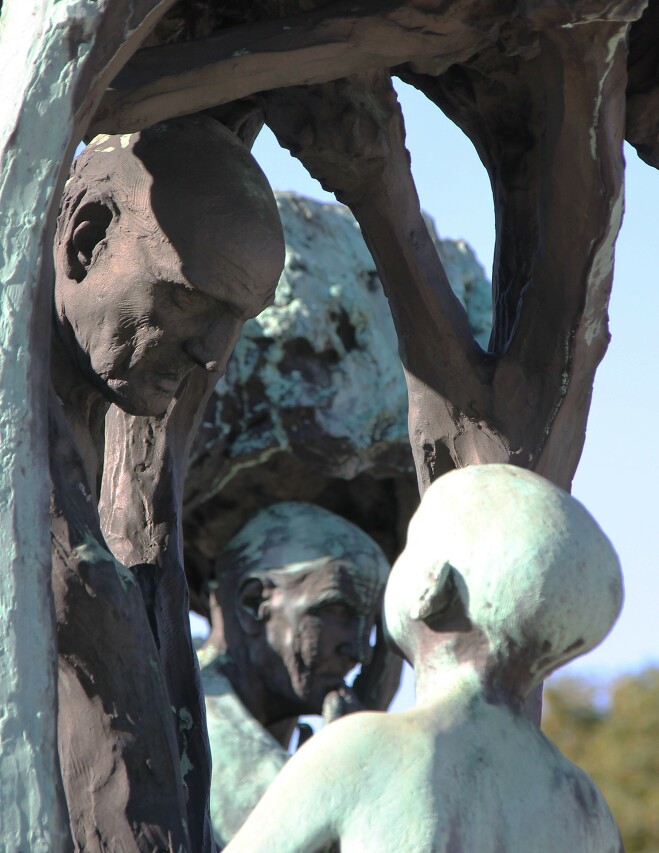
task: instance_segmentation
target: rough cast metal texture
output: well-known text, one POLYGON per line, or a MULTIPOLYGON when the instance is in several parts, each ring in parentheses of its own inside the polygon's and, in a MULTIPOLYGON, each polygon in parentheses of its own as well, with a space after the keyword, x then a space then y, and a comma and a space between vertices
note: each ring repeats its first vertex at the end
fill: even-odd
MULTIPOLYGON (((94 127, 124 130, 173 115, 253 97, 242 109, 250 129, 265 117, 281 139, 325 185, 352 206, 373 255, 392 308, 410 391, 410 429, 419 482, 423 489, 444 470, 478 461, 512 460, 568 486, 580 454, 594 373, 608 339, 606 316, 615 238, 622 209, 622 156, 628 61, 630 72, 627 134, 650 163, 655 149, 653 41, 657 0, 637 22, 646 4, 640 0, 506 3, 460 2, 273 3, 241 4, 190 2, 180 6, 146 50, 129 63, 100 108, 94 127), (476 347, 423 226, 403 144, 401 124, 385 70, 393 67, 449 112, 473 139, 493 179, 498 237, 494 277, 496 313, 490 354, 476 347), (299 88, 262 97, 257 93, 280 85, 299 88), (630 58, 625 43, 631 21, 630 58)), ((3 283, 18 285, 3 295, 3 429, 7 436, 4 475, 3 547, 12 558, 3 579, 3 629, 9 638, 9 735, 15 778, 35 779, 28 789, 8 785, 10 819, 2 826, 14 847, 43 844, 40 827, 50 825, 58 836, 57 805, 40 758, 52 764, 52 663, 43 644, 30 662, 36 693, 20 699, 16 687, 23 672, 12 602, 39 624, 50 624, 41 594, 46 570, 45 401, 49 264, 53 209, 63 181, 62 165, 91 120, 101 91, 168 3, 45 3, 36 14, 16 0, 5 0, 2 11, 2 47, 12 56, 3 126, 2 209, 19 213, 4 229, 3 283), (42 565, 42 577, 29 586, 21 578, 42 565), (43 164, 43 174, 34 181, 34 162, 43 164)))
POLYGON ((593 377, 608 342, 606 311, 612 275, 612 253, 622 210, 622 138, 624 129, 627 31, 646 6, 642 0, 606 3, 585 1, 569 3, 479 4, 367 3, 349 7, 340 3, 253 3, 241 11, 232 4, 180 5, 152 42, 118 78, 97 116, 98 127, 137 126, 173 110, 207 108, 255 94, 250 104, 319 181, 353 209, 375 260, 394 315, 410 392, 410 433, 420 487, 424 488, 444 470, 480 461, 507 461, 542 472, 555 481, 569 487, 582 447, 593 377), (491 175, 495 197, 498 238, 494 275, 495 318, 490 353, 477 348, 424 229, 404 147, 402 121, 386 71, 368 70, 389 65, 449 112, 473 140, 491 175), (269 83, 258 71, 266 66, 280 70, 288 83, 305 84, 257 95, 260 90, 284 85, 273 70, 269 83))
POLYGON ((364 532, 346 520, 315 505, 294 501, 272 504, 255 515, 228 544, 219 559, 212 595, 211 634, 199 653, 206 696, 206 709, 213 762, 211 813, 215 837, 222 846, 237 832, 287 758, 287 748, 299 716, 322 713, 327 721, 357 710, 386 710, 397 689, 402 661, 386 647, 380 623, 381 601, 390 566, 381 550, 364 532), (358 662, 363 667, 350 688, 343 680, 358 662), (373 649, 368 645, 374 626, 378 635, 373 649))
POLYGON ((0 428, 3 460, 0 472, 0 549, 3 561, 0 577, 0 632, 3 649, 0 665, 0 814, 0 849, 9 853, 19 850, 54 851, 68 849, 67 821, 58 776, 55 735, 56 681, 55 631, 49 587, 48 482, 47 446, 48 330, 51 307, 52 267, 51 248, 57 204, 72 152, 108 82, 136 48, 161 13, 171 6, 170 0, 130 2, 44 2, 37 7, 14 0, 4 0, 0 25, 0 54, 2 58, 2 110, 0 118, 0 203, 4 218, 0 234, 0 428))
MULTIPOLYGON (((514 20, 527 18, 535 27, 568 25, 584 21, 636 19, 646 4, 633 2, 575 2, 568 4, 535 1, 520 8, 511 3, 487 4, 455 3, 450 10, 412 2, 367 3, 313 2, 268 3, 194 2, 179 2, 145 43, 145 49, 115 82, 95 120, 105 129, 137 129, 167 116, 212 107, 276 86, 322 82, 375 67, 394 67, 407 64, 410 69, 440 74, 455 63, 467 60, 502 37, 515 50, 514 20), (276 18, 290 16, 284 23, 276 18)), ((641 18, 631 25, 627 98, 626 137, 649 164, 657 166, 659 139, 656 108, 659 89, 656 57, 659 26, 659 2, 651 0, 641 18)))
POLYGON ((592 780, 562 755, 520 709, 533 687, 557 668, 600 643, 615 622, 622 603, 622 578, 615 550, 591 516, 574 498, 536 474, 510 465, 489 464, 451 472, 430 485, 412 521, 405 550, 392 569, 385 594, 384 611, 387 631, 416 670, 417 705, 399 714, 355 714, 326 727, 288 761, 227 849, 227 853, 294 853, 332 848, 351 853, 375 849, 384 853, 482 853, 571 850, 575 853, 623 853, 621 840, 612 815, 592 780))
MULTIPOLYGON (((337 512, 372 534, 392 560, 403 548, 406 525, 418 499, 407 432, 407 395, 391 314, 373 262, 349 209, 280 192, 277 199, 287 244, 286 263, 273 305, 246 325, 230 362, 207 407, 191 455, 184 508, 186 566, 195 608, 207 614, 206 581, 214 575, 214 561, 230 537, 260 508, 281 500, 308 500, 337 512)), ((454 290, 466 308, 474 335, 486 347, 491 325, 491 286, 470 248, 464 242, 438 239, 432 221, 427 223, 454 290)))
MULTIPOLYGON (((111 402, 143 415, 163 415, 183 379, 194 371, 216 379, 242 323, 226 306, 232 286, 217 259, 190 252, 189 202, 197 213, 209 199, 215 214, 203 219, 216 235, 222 201, 233 211, 237 192, 263 247, 258 262, 271 272, 269 281, 253 275, 255 306, 244 310, 255 316, 272 293, 283 262, 283 237, 272 191, 244 146, 210 117, 201 116, 165 123, 131 138, 101 138, 78 158, 64 192, 55 243, 55 304, 51 352, 51 376, 55 393, 50 414, 52 577, 59 651, 58 736, 60 766, 74 844, 80 849, 167 850, 212 850, 207 792, 210 773, 200 692, 189 631, 184 573, 176 564, 161 578, 156 567, 120 565, 107 548, 96 507, 103 464, 114 457, 103 452, 104 423, 111 402), (183 193, 177 191, 172 161, 193 153, 197 176, 188 174, 183 193), (257 200, 263 203, 273 227, 275 255, 270 257, 257 200), (249 183, 255 172, 259 186, 249 183)), ((114 496, 118 506, 131 484, 130 479, 114 496)), ((175 484, 166 482, 167 495, 176 502, 175 484)), ((229 229, 224 227, 225 249, 233 243, 229 229)), ((176 452, 176 430, 168 450, 176 452)), ((247 231, 240 227, 239 248, 247 231)))
POLYGON ((51 372, 58 399, 82 460, 76 468, 66 451, 64 430, 51 450, 52 482, 53 581, 60 643, 60 760, 75 842, 81 849, 100 846, 130 850, 213 850, 208 807, 210 768, 201 689, 189 630, 187 589, 180 559, 179 519, 183 471, 198 411, 221 374, 245 319, 256 316, 272 299, 284 260, 283 234, 274 196, 260 168, 240 141, 214 119, 203 115, 169 121, 132 136, 98 137, 77 159, 64 193, 55 246, 56 286, 51 372), (182 174, 178 164, 189 156, 192 165, 182 174))
POLYGON ((67 803, 71 834, 75 849, 96 850, 112 847, 135 852, 157 849, 174 853, 189 846, 179 760, 169 699, 139 585, 132 573, 115 561, 102 536, 93 496, 90 492, 81 458, 73 441, 59 400, 52 394, 49 419, 51 487, 52 584, 57 625, 58 671, 58 748, 62 781, 67 803))

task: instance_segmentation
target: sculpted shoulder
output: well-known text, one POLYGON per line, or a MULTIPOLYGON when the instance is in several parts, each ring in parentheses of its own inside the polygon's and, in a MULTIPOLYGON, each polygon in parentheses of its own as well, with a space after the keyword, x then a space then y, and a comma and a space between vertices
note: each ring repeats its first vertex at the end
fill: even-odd
MULTIPOLYGON (((322 751, 323 755, 333 755, 335 763, 338 759, 347 763, 362 761, 365 757, 372 761, 376 758, 379 765, 387 760, 387 755, 391 753, 393 745, 398 746, 429 737, 423 715, 419 714, 417 708, 412 710, 394 715, 378 712, 362 712, 349 715, 333 723, 324 729, 310 741, 308 745, 322 751)), ((362 763, 361 770, 365 769, 362 763)))

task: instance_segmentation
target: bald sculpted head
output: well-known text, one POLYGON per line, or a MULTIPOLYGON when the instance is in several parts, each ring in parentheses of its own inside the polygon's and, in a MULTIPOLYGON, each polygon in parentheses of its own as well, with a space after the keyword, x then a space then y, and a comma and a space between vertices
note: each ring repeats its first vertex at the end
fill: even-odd
POLYGON ((160 415, 167 407, 185 375, 196 366, 221 374, 244 322, 270 304, 284 261, 283 233, 271 187, 249 151, 229 131, 205 115, 167 121, 136 134, 96 137, 77 159, 63 196, 55 245, 56 288, 55 297, 59 332, 73 352, 80 372, 109 400, 132 414, 160 415))
POLYGON ((385 595, 384 612, 388 634, 415 666, 425 657, 455 653, 456 661, 480 648, 469 635, 475 632, 482 640, 484 663, 497 680, 509 685, 517 694, 525 695, 554 669, 597 645, 608 633, 621 609, 623 590, 619 561, 613 547, 588 511, 572 496, 539 475, 509 464, 473 465, 441 476, 428 490, 410 524, 406 547, 392 570, 385 595))

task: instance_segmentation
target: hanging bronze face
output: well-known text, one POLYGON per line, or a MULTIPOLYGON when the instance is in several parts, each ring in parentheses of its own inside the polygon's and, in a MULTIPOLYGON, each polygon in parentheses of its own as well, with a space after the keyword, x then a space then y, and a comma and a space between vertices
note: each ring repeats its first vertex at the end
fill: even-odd
POLYGON ((283 238, 273 195, 255 160, 231 134, 206 116, 174 121, 133 136, 98 138, 82 156, 65 193, 56 246, 56 307, 60 328, 73 347, 79 368, 109 401, 136 415, 162 415, 186 375, 196 366, 221 375, 245 320, 257 315, 272 299, 283 261, 283 238))

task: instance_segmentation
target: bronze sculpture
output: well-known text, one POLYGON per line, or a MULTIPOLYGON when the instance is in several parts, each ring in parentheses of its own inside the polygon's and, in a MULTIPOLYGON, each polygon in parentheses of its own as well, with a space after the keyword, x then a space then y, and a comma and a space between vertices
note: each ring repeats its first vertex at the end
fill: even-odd
POLYGON ((389 565, 379 547, 354 525, 314 505, 296 502, 275 504, 259 512, 230 542, 219 557, 213 594, 211 635, 199 652, 212 756, 211 814, 216 841, 227 844, 286 761, 289 739, 299 716, 325 713, 326 719, 366 707, 385 710, 396 690, 399 667, 394 656, 385 649, 381 635, 373 650, 368 642, 377 619, 389 565), (342 680, 356 664, 364 664, 353 689, 342 680))
MULTIPOLYGON (((149 563, 150 553, 123 566, 107 551, 95 506, 103 469, 105 415, 111 403, 116 405, 115 421, 125 422, 130 413, 159 416, 172 406, 181 383, 195 371, 203 388, 220 376, 244 319, 258 312, 272 295, 282 260, 281 228, 268 184, 240 142, 210 118, 177 120, 133 137, 98 138, 79 158, 65 192, 56 245, 55 327, 52 368, 53 384, 61 410, 53 410, 53 574, 60 645, 60 760, 75 842, 85 848, 98 835, 105 844, 140 850, 152 843, 168 848, 212 849, 206 794, 210 772, 199 685, 187 618, 187 591, 179 562, 149 563), (259 240, 259 251, 251 258, 243 238, 251 233, 259 240), (101 653, 113 643, 125 651, 115 662, 101 653), (83 740, 79 724, 84 706, 87 723, 83 740), (159 724, 149 720, 149 709, 161 711, 159 724), (80 461, 62 423, 62 415, 69 426, 80 461), (186 157, 193 157, 184 173, 176 167, 186 157), (189 206, 206 213, 197 223, 189 206), (103 745, 108 749, 106 762, 96 754, 103 745), (145 763, 156 768, 143 780, 145 763), (130 611, 126 626, 116 616, 130 611)), ((181 498, 156 463, 142 468, 142 480, 166 488, 171 502, 181 498)), ((113 508, 128 526, 138 509, 120 489, 113 492, 113 508)), ((159 427, 138 416, 136 422, 153 434, 159 427)), ((108 540, 122 558, 116 535, 108 540)), ((166 538, 175 541, 175 531, 168 529, 166 538)))
MULTIPOLYGON (((4 464, 0 472, 0 538, 8 563, 2 581, 8 662, 0 681, 16 733, 2 740, 14 792, 24 776, 40 796, 12 792, 5 832, 15 850, 60 839, 62 819, 54 778, 54 642, 48 579, 46 398, 51 274, 49 254, 56 207, 73 147, 89 128, 124 131, 193 110, 209 109, 250 138, 265 115, 283 140, 336 192, 358 190, 352 198, 394 308, 411 390, 411 438, 423 489, 445 470, 475 462, 511 460, 569 486, 581 449, 595 369, 608 343, 607 314, 615 237, 622 210, 622 140, 624 129, 650 163, 656 161, 656 63, 652 62, 657 5, 632 0, 508 3, 392 3, 236 2, 174 4, 166 0, 66 5, 47 0, 34 14, 16 0, 4 0, 0 43, 16 61, 6 63, 10 90, 1 140, 3 229, 2 264, 7 324, 0 329, 4 464), (475 348, 421 231, 398 118, 387 80, 392 72, 410 80, 456 119, 475 142, 492 178, 497 210, 498 247, 495 274, 495 328, 489 352, 475 348), (31 689, 21 698, 24 665, 13 603, 45 630, 30 659, 31 689), (125 64, 167 11, 173 10, 135 61, 125 64), (98 110, 103 91, 124 65, 122 73, 98 110), (270 98, 262 90, 302 86, 270 98)), ((67 484, 53 513, 54 523, 73 512, 82 475, 61 444, 54 479, 67 484)), ((129 554, 125 531, 106 517, 118 553, 129 554)), ((87 462, 95 444, 83 428, 83 453, 87 462)), ((134 544, 140 563, 151 539, 134 544)), ((139 634, 140 615, 130 618, 139 634)))
POLYGON ((576 853, 623 853, 619 834, 604 799, 587 775, 564 758, 522 711, 524 698, 551 671, 602 641, 616 619, 622 603, 622 579, 616 553, 594 520, 576 500, 538 475, 512 466, 489 464, 451 472, 431 485, 412 521, 405 550, 393 568, 385 594, 386 633, 416 669, 417 707, 397 714, 359 713, 333 724, 302 747, 281 772, 227 850, 278 853, 323 850, 338 842, 342 851, 473 853, 570 850, 576 853))

